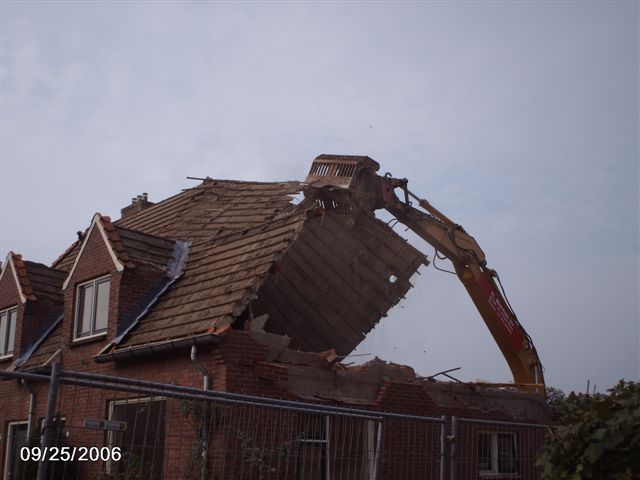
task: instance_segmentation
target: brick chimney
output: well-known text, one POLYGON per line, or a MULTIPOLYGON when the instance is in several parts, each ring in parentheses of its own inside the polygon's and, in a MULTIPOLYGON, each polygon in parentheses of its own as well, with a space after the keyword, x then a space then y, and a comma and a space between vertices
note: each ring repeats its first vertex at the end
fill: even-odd
POLYGON ((132 198, 131 204, 121 209, 121 218, 126 218, 133 215, 138 213, 154 205, 153 202, 148 201, 148 193, 142 193, 142 194, 132 198))

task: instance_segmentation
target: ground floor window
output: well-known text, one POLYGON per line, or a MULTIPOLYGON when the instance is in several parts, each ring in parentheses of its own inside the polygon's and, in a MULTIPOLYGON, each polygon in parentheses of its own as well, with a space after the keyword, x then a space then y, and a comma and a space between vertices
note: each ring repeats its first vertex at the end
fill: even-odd
POLYGON ((298 480, 327 480, 329 469, 329 430, 330 426, 329 417, 310 415, 308 416, 303 416, 300 423, 300 432, 298 439, 297 476, 298 480))
POLYGON ((481 476, 488 476, 504 474, 516 474, 518 470, 518 464, 516 440, 516 434, 511 432, 480 432, 478 446, 479 472, 481 476))
POLYGON ((123 422, 123 431, 109 431, 107 440, 110 447, 120 447, 122 454, 121 460, 117 462, 111 462, 107 464, 107 471, 115 478, 133 478, 158 479, 162 478, 162 472, 164 456, 164 443, 165 435, 164 430, 165 404, 164 399, 150 398, 140 398, 111 401, 109 407, 109 420, 123 422))
POLYGON ((297 480, 370 480, 373 476, 375 458, 374 443, 376 432, 376 423, 365 419, 346 417, 315 415, 306 415, 301 418, 299 426, 297 457, 297 480))

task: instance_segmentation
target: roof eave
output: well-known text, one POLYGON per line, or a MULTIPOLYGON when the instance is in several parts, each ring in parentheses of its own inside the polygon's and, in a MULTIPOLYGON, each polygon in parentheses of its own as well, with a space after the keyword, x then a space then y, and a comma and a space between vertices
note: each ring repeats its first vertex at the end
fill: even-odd
POLYGON ((116 361, 146 358, 165 353, 186 351, 194 345, 201 346, 211 346, 220 343, 220 336, 213 334, 204 334, 180 339, 135 346, 100 354, 93 357, 96 363, 106 363, 112 361, 116 361))

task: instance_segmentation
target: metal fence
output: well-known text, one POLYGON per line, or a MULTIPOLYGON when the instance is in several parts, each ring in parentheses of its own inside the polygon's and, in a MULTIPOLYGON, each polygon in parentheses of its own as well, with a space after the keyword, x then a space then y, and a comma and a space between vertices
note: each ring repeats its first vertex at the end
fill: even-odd
POLYGON ((199 389, 111 376, 61 370, 57 364, 53 366, 51 376, 0 371, 0 376, 49 383, 46 414, 41 422, 31 416, 28 423, 8 422, 4 466, 6 480, 49 479, 151 480, 160 479, 272 480, 361 480, 466 479, 495 476, 537 479, 534 462, 544 439, 544 428, 536 425, 440 417, 425 417, 329 406, 199 389))

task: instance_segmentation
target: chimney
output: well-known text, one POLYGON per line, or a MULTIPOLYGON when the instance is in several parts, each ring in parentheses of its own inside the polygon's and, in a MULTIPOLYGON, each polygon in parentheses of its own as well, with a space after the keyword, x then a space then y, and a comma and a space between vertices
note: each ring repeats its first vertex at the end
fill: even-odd
POLYGON ((154 205, 153 202, 148 201, 148 195, 146 192, 131 199, 131 204, 121 209, 121 218, 126 218, 136 214, 154 205))

